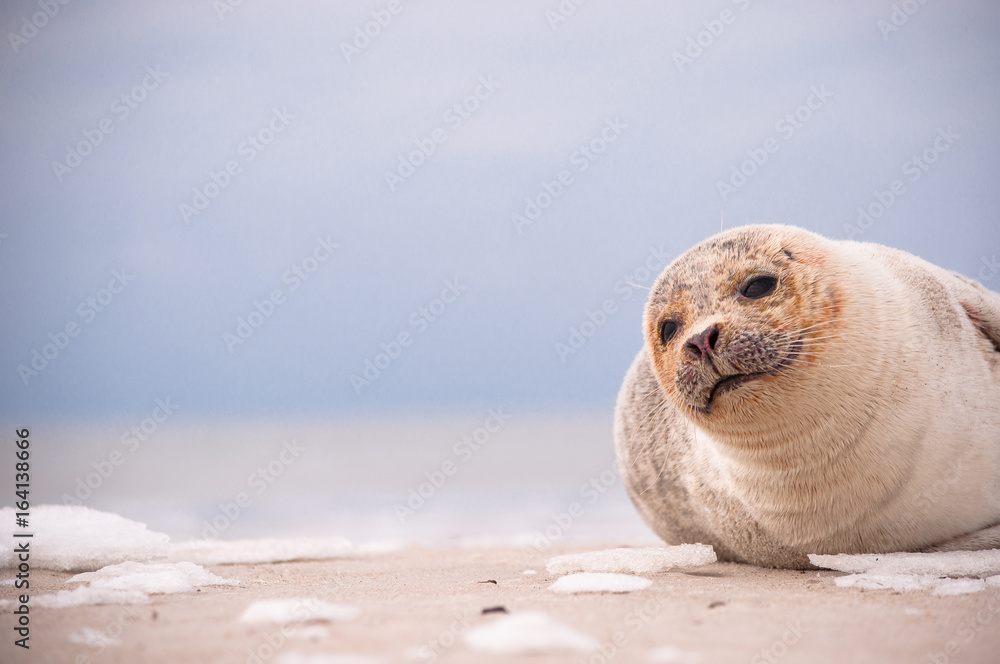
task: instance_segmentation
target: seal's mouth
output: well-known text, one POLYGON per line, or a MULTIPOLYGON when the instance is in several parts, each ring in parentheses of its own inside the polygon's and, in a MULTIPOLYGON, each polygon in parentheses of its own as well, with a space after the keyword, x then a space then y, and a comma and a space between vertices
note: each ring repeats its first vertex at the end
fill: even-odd
MULTIPOLYGON (((678 395, 690 411, 706 416, 712 416, 720 396, 736 392, 745 385, 759 379, 778 376, 795 363, 802 351, 804 343, 802 338, 788 339, 786 331, 771 337, 761 335, 747 339, 738 337, 718 346, 711 355, 698 361, 683 358, 677 370, 675 381, 678 395)), ((742 395, 738 394, 733 397, 738 400, 742 395)))
POLYGON ((747 382, 770 375, 770 372, 756 372, 758 373, 740 374, 736 374, 721 378, 710 390, 705 406, 705 411, 710 412, 712 406, 715 398, 718 394, 723 394, 735 390, 747 382))

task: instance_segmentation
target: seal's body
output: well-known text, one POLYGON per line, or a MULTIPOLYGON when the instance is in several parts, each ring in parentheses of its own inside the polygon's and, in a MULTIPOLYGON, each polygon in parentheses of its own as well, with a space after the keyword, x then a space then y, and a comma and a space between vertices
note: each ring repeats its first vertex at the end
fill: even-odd
POLYGON ((699 542, 713 545, 721 559, 781 567, 808 567, 807 554, 1000 548, 1000 295, 904 252, 873 244, 830 240, 795 227, 747 225, 711 238, 676 259, 653 286, 645 313, 645 346, 630 368, 618 398, 615 433, 618 460, 627 491, 647 524, 668 543, 699 542))

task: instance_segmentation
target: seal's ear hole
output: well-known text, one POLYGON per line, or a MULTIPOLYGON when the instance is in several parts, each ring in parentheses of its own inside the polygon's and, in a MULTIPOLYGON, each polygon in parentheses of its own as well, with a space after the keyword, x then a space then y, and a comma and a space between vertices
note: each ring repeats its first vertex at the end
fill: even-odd
POLYGON ((788 250, 787 249, 783 249, 783 253, 787 256, 788 259, 793 261, 795 260, 792 253, 788 250))
POLYGON ((774 291, 777 284, 777 278, 770 276, 758 276, 748 281, 741 290, 741 294, 748 299, 758 299, 766 296, 770 294, 774 291))
POLYGON ((678 326, 676 321, 668 319, 662 322, 660 328, 660 338, 661 344, 666 345, 676 333, 678 326))

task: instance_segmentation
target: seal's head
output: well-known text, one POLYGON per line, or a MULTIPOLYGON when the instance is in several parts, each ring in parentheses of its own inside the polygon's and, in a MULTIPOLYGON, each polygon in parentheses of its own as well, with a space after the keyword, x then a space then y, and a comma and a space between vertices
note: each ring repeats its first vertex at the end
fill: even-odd
POLYGON ((807 381, 825 340, 836 334, 838 299, 833 280, 823 277, 830 258, 827 240, 798 228, 782 226, 746 226, 724 232, 692 248, 668 266, 653 287, 645 312, 645 340, 660 384, 669 399, 689 419, 710 433, 746 439, 772 430, 774 421, 788 422, 789 405, 803 405, 802 381, 807 381))

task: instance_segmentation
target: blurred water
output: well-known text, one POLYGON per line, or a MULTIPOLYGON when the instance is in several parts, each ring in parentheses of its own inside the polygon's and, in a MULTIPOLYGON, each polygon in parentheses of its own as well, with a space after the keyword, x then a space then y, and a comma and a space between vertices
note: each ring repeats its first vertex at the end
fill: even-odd
MULTIPOLYGON (((84 425, 15 423, 16 427, 31 426, 33 504, 75 502, 142 522, 174 539, 343 536, 355 541, 398 539, 436 542, 525 543, 543 536, 549 541, 635 542, 654 538, 638 518, 621 485, 614 462, 611 412, 542 415, 518 413, 499 406, 453 417, 336 421, 250 421, 172 422, 169 417, 154 427, 152 420, 84 425)), ((4 496, 13 496, 13 473, 4 473, 0 485, 4 496)))

